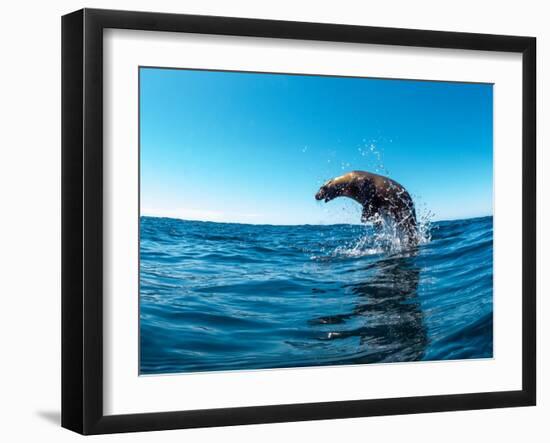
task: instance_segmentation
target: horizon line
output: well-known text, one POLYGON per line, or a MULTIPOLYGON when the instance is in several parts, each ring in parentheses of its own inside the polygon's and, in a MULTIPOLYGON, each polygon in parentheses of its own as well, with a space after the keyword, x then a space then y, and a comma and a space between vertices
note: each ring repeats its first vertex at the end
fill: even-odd
MULTIPOLYGON (((264 226, 287 226, 285 227, 294 226, 339 226, 343 225, 360 226, 366 225, 364 223, 359 222, 357 223, 329 223, 323 224, 315 223, 293 223, 289 224, 269 223, 250 223, 227 221, 200 220, 192 219, 188 219, 170 216, 156 215, 140 214, 138 218, 146 217, 149 218, 163 218, 188 222, 212 223, 223 224, 236 224, 241 225, 264 226)), ((491 217, 493 217, 493 214, 486 214, 488 215, 470 216, 472 217, 462 218, 436 219, 429 221, 432 222, 446 222, 462 220, 467 220, 491 217)))

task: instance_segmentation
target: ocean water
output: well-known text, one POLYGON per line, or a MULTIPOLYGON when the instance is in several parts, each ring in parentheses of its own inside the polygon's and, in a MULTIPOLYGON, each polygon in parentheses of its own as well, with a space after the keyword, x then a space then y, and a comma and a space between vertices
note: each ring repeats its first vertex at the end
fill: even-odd
POLYGON ((366 226, 356 225, 304 226, 276 226, 186 221, 174 219, 141 217, 140 229, 140 374, 158 374, 228 370, 482 358, 491 358, 493 351, 493 219, 489 217, 433 223, 419 246, 411 249, 398 247, 366 226))

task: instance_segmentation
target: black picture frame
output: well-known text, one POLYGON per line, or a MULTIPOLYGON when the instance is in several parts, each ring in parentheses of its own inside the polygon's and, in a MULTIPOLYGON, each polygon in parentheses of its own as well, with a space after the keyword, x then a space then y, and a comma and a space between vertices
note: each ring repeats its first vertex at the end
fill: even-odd
POLYGON ((536 405, 536 112, 536 38, 526 37, 416 30, 207 16, 83 9, 64 16, 62 20, 62 426, 82 434, 94 434, 339 418, 536 405), (108 28, 309 40, 509 52, 522 54, 523 75, 522 120, 523 189, 522 226, 522 390, 512 391, 329 402, 119 415, 103 415, 103 338, 102 334, 103 200, 103 110, 103 30, 108 28))

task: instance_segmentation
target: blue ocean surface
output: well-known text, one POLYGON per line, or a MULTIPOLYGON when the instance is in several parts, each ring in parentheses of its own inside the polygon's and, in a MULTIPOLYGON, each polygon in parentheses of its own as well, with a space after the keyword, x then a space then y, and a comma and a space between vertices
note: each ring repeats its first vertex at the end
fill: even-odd
POLYGON ((493 217, 437 222, 431 224, 429 238, 417 247, 396 249, 383 243, 367 225, 326 225, 276 226, 188 221, 165 218, 140 217, 140 371, 141 375, 210 371, 458 359, 491 358, 493 351, 493 217))

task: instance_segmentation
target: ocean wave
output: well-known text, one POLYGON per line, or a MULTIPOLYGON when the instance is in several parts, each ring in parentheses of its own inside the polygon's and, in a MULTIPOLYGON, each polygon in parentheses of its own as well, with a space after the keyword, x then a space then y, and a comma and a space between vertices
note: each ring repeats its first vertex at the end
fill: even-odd
POLYGON ((184 221, 175 219, 141 217, 140 229, 140 373, 146 374, 290 367, 492 357, 492 335, 493 217, 439 222, 423 219, 419 245, 413 248, 403 245, 391 229, 379 232, 365 225, 297 226, 276 226, 184 221))

